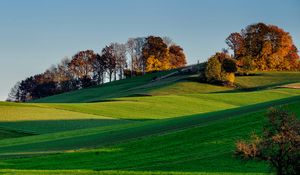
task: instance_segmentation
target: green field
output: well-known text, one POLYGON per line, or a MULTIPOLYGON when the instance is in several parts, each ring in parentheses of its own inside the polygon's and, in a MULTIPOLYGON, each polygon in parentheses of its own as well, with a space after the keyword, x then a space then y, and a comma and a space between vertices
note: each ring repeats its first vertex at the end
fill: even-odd
POLYGON ((203 174, 207 175, 224 174, 268 174, 272 172, 267 165, 261 162, 245 162, 233 157, 234 143, 237 139, 247 138, 252 131, 261 132, 261 128, 266 120, 264 116, 268 107, 282 105, 300 116, 300 89, 278 88, 279 85, 300 82, 300 73, 291 72, 277 73, 279 72, 260 73, 256 76, 236 77, 240 89, 235 89, 199 83, 195 75, 177 75, 154 81, 154 77, 165 75, 171 72, 161 72, 131 79, 122 80, 107 84, 103 86, 85 89, 37 100, 32 103, 18 104, 0 102, 0 174, 96 174, 203 174))

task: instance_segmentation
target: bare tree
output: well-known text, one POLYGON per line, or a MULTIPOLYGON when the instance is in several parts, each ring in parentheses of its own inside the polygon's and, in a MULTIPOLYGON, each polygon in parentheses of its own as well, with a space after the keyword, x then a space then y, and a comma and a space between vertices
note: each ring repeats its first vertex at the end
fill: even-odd
POLYGON ((8 97, 6 101, 15 102, 21 101, 20 100, 20 94, 21 96, 20 91, 20 82, 17 82, 11 89, 8 95, 8 97))
POLYGON ((94 78, 94 79, 98 85, 101 84, 105 83, 104 82, 105 77, 105 73, 108 67, 108 61, 106 57, 104 56, 102 56, 98 54, 97 53, 96 57, 97 58, 92 61, 93 70, 94 78))
POLYGON ((133 76, 133 72, 141 71, 142 69, 142 52, 144 45, 146 41, 146 38, 144 37, 140 37, 136 38, 129 38, 126 44, 126 47, 129 54, 131 58, 130 64, 131 70, 131 76, 133 76))
POLYGON ((127 65, 126 60, 126 46, 125 44, 113 43, 112 42, 111 46, 113 50, 112 51, 114 56, 116 60, 116 69, 114 77, 116 81, 117 77, 117 73, 119 73, 119 79, 122 79, 123 77, 123 72, 127 65))
POLYGON ((113 81, 112 80, 112 77, 114 73, 116 70, 116 59, 113 53, 113 49, 112 46, 106 46, 102 51, 102 55, 100 56, 105 57, 103 58, 107 60, 107 71, 109 78, 109 82, 113 81))

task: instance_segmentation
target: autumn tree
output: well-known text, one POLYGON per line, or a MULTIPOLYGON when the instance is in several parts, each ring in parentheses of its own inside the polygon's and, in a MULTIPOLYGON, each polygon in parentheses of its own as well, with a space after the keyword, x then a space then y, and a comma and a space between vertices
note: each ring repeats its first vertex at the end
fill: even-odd
POLYGON ((234 58, 238 60, 239 60, 239 58, 245 55, 245 46, 244 39, 241 35, 240 33, 239 33, 236 32, 232 33, 227 37, 225 41, 227 45, 228 45, 231 50, 233 50, 234 54, 234 58))
POLYGON ((99 86, 99 84, 103 84, 105 79, 105 74, 108 67, 108 61, 107 57, 97 54, 96 55, 95 59, 91 62, 93 69, 93 78, 96 82, 99 86))
POLYGON ((205 76, 208 82, 214 83, 223 82, 227 82, 231 84, 233 84, 235 79, 235 75, 234 75, 237 70, 236 62, 229 54, 222 52, 217 52, 216 54, 209 58, 209 59, 206 66, 205 72, 205 76))
POLYGON ((295 175, 300 172, 300 121, 296 117, 285 110, 280 108, 279 109, 271 108, 268 113, 268 121, 263 128, 263 132, 262 136, 253 135, 251 141, 246 141, 242 140, 236 142, 236 149, 235 153, 237 156, 247 160, 248 159, 257 159, 265 161, 269 163, 271 167, 275 168, 277 175, 295 175))
MULTIPOLYGON (((227 37, 226 42, 230 49, 232 49, 234 53, 234 58, 238 61, 238 65, 244 69, 249 66, 243 66, 243 63, 250 63, 249 58, 253 61, 251 68, 255 67, 256 70, 290 70, 294 69, 293 62, 289 58, 289 53, 292 53, 295 49, 292 38, 289 33, 278 27, 273 25, 267 25, 263 23, 257 23, 248 26, 239 33, 232 33, 227 37)), ((298 60, 296 65, 298 65, 299 59, 298 60)))
POLYGON ((56 79, 58 83, 58 87, 59 87, 61 92, 67 92, 76 89, 76 81, 71 72, 69 69, 69 65, 71 61, 71 59, 67 57, 66 57, 61 60, 61 61, 57 66, 57 72, 56 79))
POLYGON ((205 76, 207 81, 213 83, 219 81, 221 81, 221 76, 222 66, 220 62, 217 57, 211 56, 213 57, 209 58, 206 66, 205 72, 205 76))
POLYGON ((106 47, 102 49, 102 55, 101 55, 107 62, 107 68, 106 70, 108 74, 109 78, 109 82, 111 82, 115 71, 116 71, 116 58, 113 53, 113 47, 111 46, 106 46, 106 47))
POLYGON ((186 58, 182 48, 180 46, 176 45, 170 45, 169 49, 168 47, 169 53, 169 58, 170 56, 169 60, 170 68, 178 68, 182 67, 186 65, 186 58))
MULTIPOLYGON (((147 63, 148 58, 157 59, 153 62, 158 62, 162 63, 158 65, 160 65, 159 70, 164 70, 169 69, 170 65, 169 64, 168 48, 161 37, 151 36, 150 36, 146 38, 146 42, 143 48, 143 58, 143 73, 147 72, 146 71, 147 63)), ((147 70, 148 72, 154 70, 147 70)))
POLYGON ((86 87, 90 85, 91 81, 91 75, 93 71, 93 68, 91 62, 96 58, 96 54, 91 50, 87 50, 85 51, 81 51, 74 55, 70 63, 69 64, 69 69, 74 75, 77 79, 81 81, 81 85, 82 87, 86 87))

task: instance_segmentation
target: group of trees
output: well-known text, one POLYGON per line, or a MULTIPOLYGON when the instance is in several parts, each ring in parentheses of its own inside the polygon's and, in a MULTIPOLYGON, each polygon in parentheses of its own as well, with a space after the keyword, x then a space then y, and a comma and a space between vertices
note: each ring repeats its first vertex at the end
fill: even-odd
POLYGON ((58 64, 52 66, 43 73, 29 77, 16 84, 11 90, 9 94, 8 101, 26 101, 83 88, 102 84, 107 81, 111 82, 111 81, 155 71, 166 70, 185 66, 186 62, 185 55, 182 48, 174 43, 167 37, 163 38, 155 36, 130 38, 126 44, 113 43, 103 48, 100 54, 90 50, 80 51, 71 58, 65 58, 58 64))
POLYGON ((292 38, 289 33, 278 27, 274 25, 267 25, 263 23, 256 23, 248 26, 240 32, 231 33, 226 39, 226 43, 233 52, 234 53, 233 57, 237 60, 237 64, 241 69, 246 71, 253 70, 265 71, 268 70, 298 70, 300 65, 299 62, 299 57, 297 48, 294 44, 292 38))
POLYGON ((208 82, 228 82, 232 84, 234 80, 234 74, 237 70, 242 73, 246 73, 252 71, 265 71, 274 70, 278 71, 287 70, 300 70, 300 62, 297 48, 294 44, 292 38, 289 33, 278 27, 273 25, 267 25, 263 23, 257 23, 248 26, 240 32, 231 33, 225 40, 229 48, 233 51, 232 55, 228 55, 228 50, 224 49, 223 51, 212 56, 208 61, 205 73, 205 77, 208 82))

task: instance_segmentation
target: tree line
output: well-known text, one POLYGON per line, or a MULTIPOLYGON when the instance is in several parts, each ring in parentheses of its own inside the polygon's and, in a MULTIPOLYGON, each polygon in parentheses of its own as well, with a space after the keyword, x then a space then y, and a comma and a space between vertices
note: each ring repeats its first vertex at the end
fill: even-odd
POLYGON ((290 34, 277 26, 273 25, 269 25, 262 23, 248 25, 248 26, 240 32, 235 32, 230 34, 225 41, 229 48, 217 53, 209 58, 208 60, 204 79, 209 82, 216 83, 227 83, 232 84, 235 78, 234 77, 235 73, 243 74, 247 74, 252 71, 291 71, 300 70, 300 65, 298 51, 297 47, 296 47, 290 34), (228 50, 230 50, 234 53, 230 55, 228 50))
POLYGON ((70 58, 63 58, 59 64, 53 65, 43 73, 31 76, 17 83, 10 91, 7 101, 18 101, 23 102, 62 93, 78 89, 89 87, 96 85, 100 85, 108 81, 109 82, 129 77, 145 74, 150 72, 166 70, 182 67, 186 65, 186 58, 182 48, 167 37, 151 36, 145 37, 129 38, 127 43, 112 43, 102 49, 100 53, 97 53, 92 50, 88 50, 80 51, 70 58))

